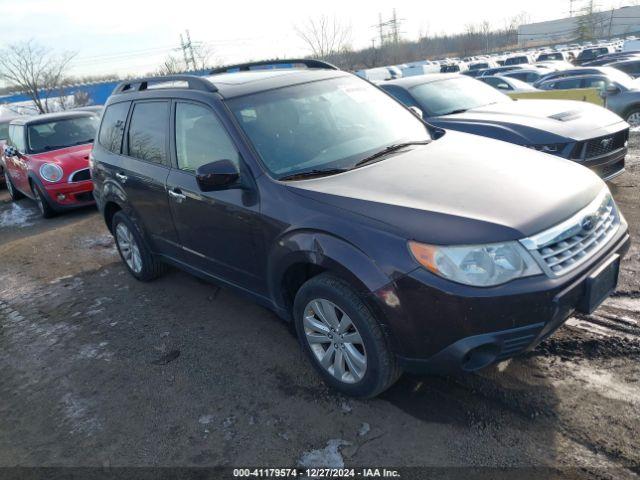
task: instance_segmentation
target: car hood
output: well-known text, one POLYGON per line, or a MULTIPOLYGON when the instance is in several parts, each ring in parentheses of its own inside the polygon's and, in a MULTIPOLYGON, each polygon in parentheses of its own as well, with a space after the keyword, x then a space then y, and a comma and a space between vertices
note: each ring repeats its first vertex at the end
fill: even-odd
POLYGON ((586 102, 564 100, 530 99, 523 99, 515 101, 508 101, 471 109, 463 113, 439 117, 435 117, 434 123, 445 128, 455 128, 455 124, 484 124, 501 126, 522 136, 525 144, 557 143, 571 141, 581 141, 610 134, 620 129, 623 122, 616 114, 602 107, 586 102))
POLYGON ((514 240, 530 236, 561 222, 591 202, 605 186, 603 182, 591 171, 572 162, 511 144, 462 133, 449 131, 443 137, 424 146, 411 147, 371 165, 328 177, 285 183, 292 192, 384 223, 394 232, 407 238, 434 244, 465 244, 514 240))
POLYGON ((31 155, 32 158, 48 162, 63 164, 70 162, 84 161, 88 164, 89 155, 92 149, 92 144, 85 144, 81 145, 58 149, 31 155))

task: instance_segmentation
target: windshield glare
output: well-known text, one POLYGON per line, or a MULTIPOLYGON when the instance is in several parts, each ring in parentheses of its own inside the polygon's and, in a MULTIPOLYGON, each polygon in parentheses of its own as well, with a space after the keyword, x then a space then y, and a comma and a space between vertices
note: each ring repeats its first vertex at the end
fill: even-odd
POLYGON ((419 85, 411 88, 411 92, 414 97, 429 116, 435 116, 446 115, 459 110, 466 110, 496 103, 513 101, 508 97, 494 88, 480 81, 466 77, 457 77, 444 80, 439 80, 419 85))
POLYGON ((28 152, 34 154, 93 142, 99 122, 97 116, 87 116, 29 125, 28 130, 28 152))
POLYGON ((277 178, 314 170, 339 169, 350 169, 361 160, 390 145, 412 141, 423 141, 431 139, 426 125, 394 100, 367 82, 350 76, 278 89, 229 100, 228 105, 261 157, 267 169, 277 178))

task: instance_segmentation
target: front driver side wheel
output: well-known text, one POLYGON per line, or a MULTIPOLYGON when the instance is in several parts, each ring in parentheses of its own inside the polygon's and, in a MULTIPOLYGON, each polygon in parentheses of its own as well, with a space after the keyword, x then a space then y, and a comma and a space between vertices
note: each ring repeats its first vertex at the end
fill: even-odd
POLYGON ((125 213, 121 211, 115 214, 112 221, 112 230, 119 253, 125 265, 131 274, 137 279, 141 281, 150 281, 156 278, 163 273, 165 266, 149 249, 134 225, 125 213))
POLYGON ((19 200, 25 196, 15 188, 13 184, 10 176, 9 174, 5 169, 5 180, 8 192, 12 201, 16 201, 19 200))
POLYGON ((293 311, 296 330, 301 346, 327 384, 344 394, 355 397, 368 398, 374 397, 390 387, 399 377, 401 373, 394 354, 390 350, 380 325, 370 309, 352 287, 341 279, 329 274, 321 274, 307 281, 296 294, 293 311))

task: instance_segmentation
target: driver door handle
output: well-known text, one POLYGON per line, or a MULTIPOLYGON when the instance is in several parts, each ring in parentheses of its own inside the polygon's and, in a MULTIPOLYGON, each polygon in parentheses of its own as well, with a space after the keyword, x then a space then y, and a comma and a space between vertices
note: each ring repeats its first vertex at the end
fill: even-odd
POLYGON ((124 183, 127 181, 128 177, 125 175, 121 173, 116 173, 115 175, 118 180, 122 183, 124 183))
POLYGON ((174 189, 168 191, 169 195, 177 201, 177 203, 182 203, 185 199, 186 201, 186 195, 183 194, 180 189, 174 189))

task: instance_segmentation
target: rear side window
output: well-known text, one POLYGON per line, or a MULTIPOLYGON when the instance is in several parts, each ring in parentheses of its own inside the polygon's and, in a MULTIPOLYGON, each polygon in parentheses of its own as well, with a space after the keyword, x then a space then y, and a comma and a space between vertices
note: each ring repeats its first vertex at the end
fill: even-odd
POLYGON ((167 130, 169 119, 169 106, 168 102, 163 101, 161 102, 145 102, 135 104, 130 123, 127 140, 128 140, 128 155, 145 161, 161 164, 168 165, 167 156, 167 130))
POLYGON ((239 165, 239 155, 225 129, 213 112, 206 107, 193 104, 180 102, 176 104, 176 117, 175 121, 176 135, 176 150, 178 167, 182 170, 195 172, 201 166, 216 161, 225 159, 239 165))
POLYGON ((9 129, 9 143, 13 146, 19 151, 26 154, 26 146, 24 136, 24 126, 11 125, 9 129))
POLYGON ((0 140, 7 140, 9 136, 9 124, 7 123, 2 123, 4 124, 0 124, 0 140))
POLYGON ((581 88, 581 84, 582 80, 580 79, 568 79, 566 80, 562 80, 558 81, 554 84, 554 88, 557 89, 574 89, 581 88))
POLYGON ((129 108, 131 102, 124 102, 109 105, 106 109, 103 115, 99 136, 99 143, 106 149, 114 153, 120 154, 126 120, 129 108))

